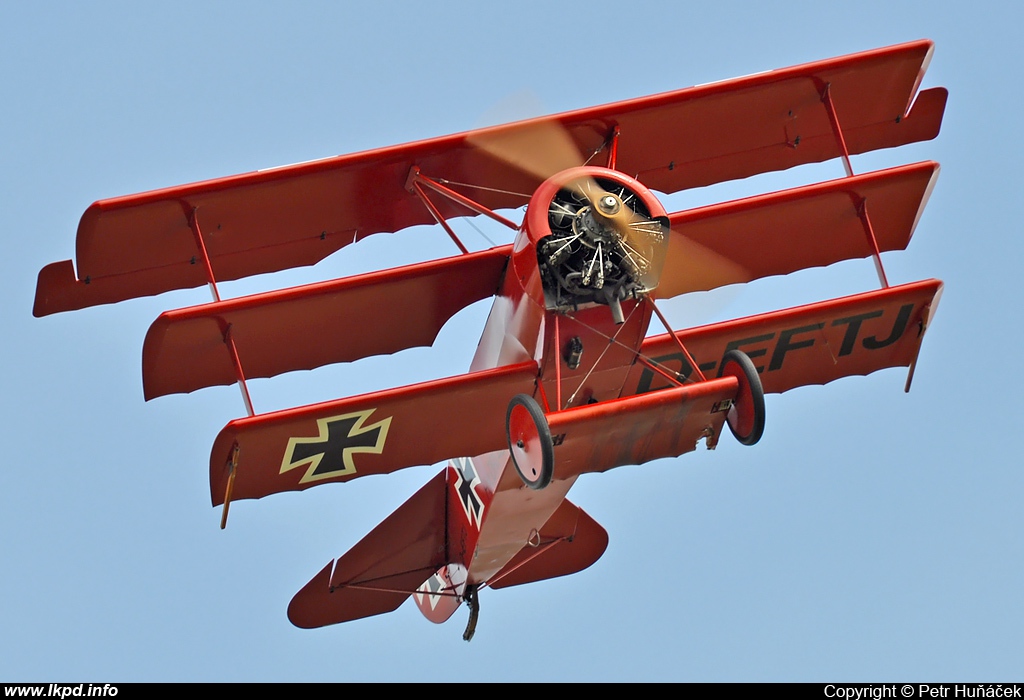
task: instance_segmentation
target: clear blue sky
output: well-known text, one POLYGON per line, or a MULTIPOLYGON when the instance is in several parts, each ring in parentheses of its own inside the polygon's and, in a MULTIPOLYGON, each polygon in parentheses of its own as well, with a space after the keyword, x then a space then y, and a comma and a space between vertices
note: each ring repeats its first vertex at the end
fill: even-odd
MULTIPOLYGON (((845 3, 369 3, 174 3, 159 9, 128 3, 0 3, 0 202, 2 206, 0 431, 7 456, 0 474, 0 680, 1004 680, 1024 677, 1024 478, 1018 446, 1022 420, 1021 226, 1021 13, 1012 3, 889 2, 845 3), (34 320, 31 313, 36 274, 43 264, 72 257, 77 219, 97 199, 449 133, 520 116, 527 101, 557 112, 923 38, 938 44, 924 84, 951 90, 945 121, 937 141, 853 159, 857 172, 926 159, 939 160, 943 172, 909 250, 884 257, 894 283, 938 276, 947 285, 908 396, 901 369, 769 397, 767 434, 754 449, 724 439, 718 450, 582 478, 571 497, 606 527, 612 540, 604 558, 581 575, 483 594, 480 626, 472 644, 461 641, 464 610, 444 626, 433 626, 409 603, 393 614, 314 631, 294 629, 284 615, 289 598, 330 559, 341 554, 437 471, 434 466, 235 505, 224 533, 208 497, 208 454, 217 430, 245 409, 231 386, 143 403, 140 372, 142 339, 159 312, 209 300, 204 288, 34 320)), ((252 383, 254 404, 262 411, 461 373, 467 368, 487 310, 486 303, 469 308, 447 325, 435 347, 252 383)), ((878 285, 869 260, 798 273, 665 308, 679 327, 862 291, 878 285)), ((454 254, 443 232, 419 228, 363 241, 314 268, 224 286, 229 296, 454 254)), ((669 210, 841 176, 835 162, 678 195, 667 200, 669 210)), ((487 244, 463 222, 464 238, 476 249, 487 244)))

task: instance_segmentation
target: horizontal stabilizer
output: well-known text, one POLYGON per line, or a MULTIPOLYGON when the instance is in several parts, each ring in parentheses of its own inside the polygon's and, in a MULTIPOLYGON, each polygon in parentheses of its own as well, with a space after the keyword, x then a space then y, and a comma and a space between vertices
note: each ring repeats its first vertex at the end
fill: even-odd
POLYGON ((395 610, 429 577, 445 562, 447 553, 445 511, 448 468, 436 476, 337 561, 328 564, 294 596, 288 608, 289 621, 301 628, 314 628, 354 620, 395 610))
POLYGON ((149 328, 143 348, 143 381, 146 399, 173 393, 184 393, 208 386, 233 384, 238 378, 229 343, 233 343, 242 370, 246 378, 269 377, 293 370, 307 369, 431 344, 444 324, 458 311, 497 292, 512 246, 503 246, 480 252, 325 282, 165 312, 149 328))
POLYGON ((694 450, 702 437, 708 437, 713 443, 721 432, 726 415, 727 402, 736 398, 740 384, 734 375, 706 381, 567 409, 546 415, 551 434, 555 438, 554 457, 554 479, 567 479, 585 473, 602 472, 620 466, 642 464, 657 458, 675 457, 694 450))
MULTIPOLYGON (((866 375, 883 368, 914 365, 924 333, 935 310, 942 287, 939 280, 926 280, 817 303, 680 331, 676 334, 705 375, 713 377, 720 371, 719 363, 728 350, 738 348, 749 356, 758 370, 765 393, 780 393, 799 386, 823 384, 845 376, 866 375)), ((692 375, 692 369, 671 337, 667 334, 645 338, 640 352, 682 378, 692 375)), ((652 370, 637 363, 631 370, 625 384, 624 394, 641 393, 669 386, 668 382, 652 370)))
POLYGON ((215 506, 224 502, 233 454, 235 459, 232 500, 263 497, 274 493, 303 490, 323 483, 349 480, 372 474, 382 474, 413 466, 432 464, 466 455, 474 455, 507 448, 505 415, 510 399, 518 393, 533 394, 538 370, 535 362, 526 362, 353 397, 234 420, 222 429, 213 446, 210 465, 211 495, 215 506))
POLYGON ((938 163, 924 162, 703 207, 669 215, 672 234, 662 276, 654 295, 663 298, 805 269, 871 256, 874 250, 862 216, 866 213, 880 252, 906 249, 939 173, 938 163))
POLYGON ((538 581, 576 573, 592 565, 603 555, 608 543, 608 535, 604 528, 585 512, 567 500, 563 500, 560 506, 539 532, 539 543, 527 545, 507 564, 487 582, 488 587, 496 589, 538 581))
MULTIPOLYGON (((611 104, 417 142, 99 201, 88 207, 78 226, 75 260, 50 264, 40 272, 34 309, 36 316, 198 286, 207 282, 193 223, 198 223, 216 280, 228 280, 314 263, 367 236, 435 221, 406 183, 413 166, 427 176, 452 183, 471 183, 464 192, 489 209, 513 208, 550 173, 527 172, 475 143, 502 141, 515 144, 522 162, 544 162, 549 141, 537 135, 553 126, 564 131, 580 154, 609 153, 616 128, 621 133, 615 147, 618 170, 636 175, 646 186, 665 193, 836 158, 842 154, 822 99, 826 86, 850 154, 935 138, 938 133, 946 101, 946 90, 938 87, 916 94, 933 49, 932 41, 919 41, 611 104)), ((439 197, 434 203, 443 218, 471 215, 465 207, 439 197)))

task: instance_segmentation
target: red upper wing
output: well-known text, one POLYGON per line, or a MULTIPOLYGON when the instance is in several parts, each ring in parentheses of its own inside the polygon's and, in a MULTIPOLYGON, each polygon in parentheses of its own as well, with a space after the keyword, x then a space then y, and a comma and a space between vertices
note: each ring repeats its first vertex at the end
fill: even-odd
MULTIPOLYGON (((857 153, 933 138, 938 133, 947 94, 943 88, 928 90, 914 97, 933 47, 931 41, 921 41, 499 127, 95 202, 83 215, 76 240, 77 275, 73 261, 54 262, 40 272, 34 311, 36 316, 202 285, 206 280, 199 250, 189 220, 194 211, 218 281, 314 263, 364 236, 433 222, 428 211, 405 186, 411 167, 418 166, 426 176, 530 194, 542 173, 528 173, 474 145, 485 139, 528 134, 541 123, 563 126, 582 155, 601 151, 616 128, 620 130, 617 167, 663 193, 837 157, 840 153, 820 97, 827 84, 850 152, 857 153)), ((465 192, 492 210, 522 205, 523 198, 500 191, 474 189, 465 192)), ((444 217, 467 215, 466 209, 440 198, 436 203, 444 217)), ((524 152, 523 160, 543 159, 543 154, 524 152)), ((540 152, 548 146, 539 138, 535 146, 540 152)))

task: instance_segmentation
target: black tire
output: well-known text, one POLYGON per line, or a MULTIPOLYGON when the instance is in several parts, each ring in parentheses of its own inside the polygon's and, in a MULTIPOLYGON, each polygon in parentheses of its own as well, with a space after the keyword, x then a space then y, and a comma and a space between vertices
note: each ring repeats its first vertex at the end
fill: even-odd
POLYGON ((532 397, 525 394, 518 394, 511 400, 506 413, 506 434, 511 458, 517 473, 525 485, 531 489, 538 490, 545 488, 552 480, 554 459, 552 438, 546 417, 541 407, 532 397), (536 469, 527 464, 520 465, 517 454, 522 455, 523 446, 518 437, 514 443, 511 424, 513 413, 518 407, 525 410, 535 429, 540 445, 540 463, 536 469))
POLYGON ((732 374, 740 380, 740 393, 727 415, 727 422, 733 435, 741 444, 749 446, 757 443, 764 433, 766 412, 763 387, 758 373, 751 359, 743 352, 734 348, 725 354, 722 361, 722 374, 732 374), (729 365, 734 365, 738 371, 730 371, 729 365), (741 411, 745 412, 749 411, 752 415, 741 415, 741 411), (749 390, 749 402, 745 394, 749 390))

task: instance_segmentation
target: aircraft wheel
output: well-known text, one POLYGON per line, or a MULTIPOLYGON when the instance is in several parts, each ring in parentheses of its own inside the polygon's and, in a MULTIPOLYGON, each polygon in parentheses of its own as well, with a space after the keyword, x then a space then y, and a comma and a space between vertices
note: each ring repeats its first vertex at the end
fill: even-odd
POLYGON ((722 361, 722 375, 736 376, 739 381, 739 392, 732 406, 727 413, 727 420, 730 430, 738 441, 744 445, 753 445, 758 442, 763 433, 765 425, 765 408, 764 393, 758 372, 749 357, 742 351, 734 349, 726 353, 722 361))
POLYGON ((530 396, 518 393, 510 402, 506 417, 506 430, 510 452, 515 469, 525 485, 534 490, 544 489, 550 482, 553 474, 553 442, 546 417, 540 405, 530 396))

